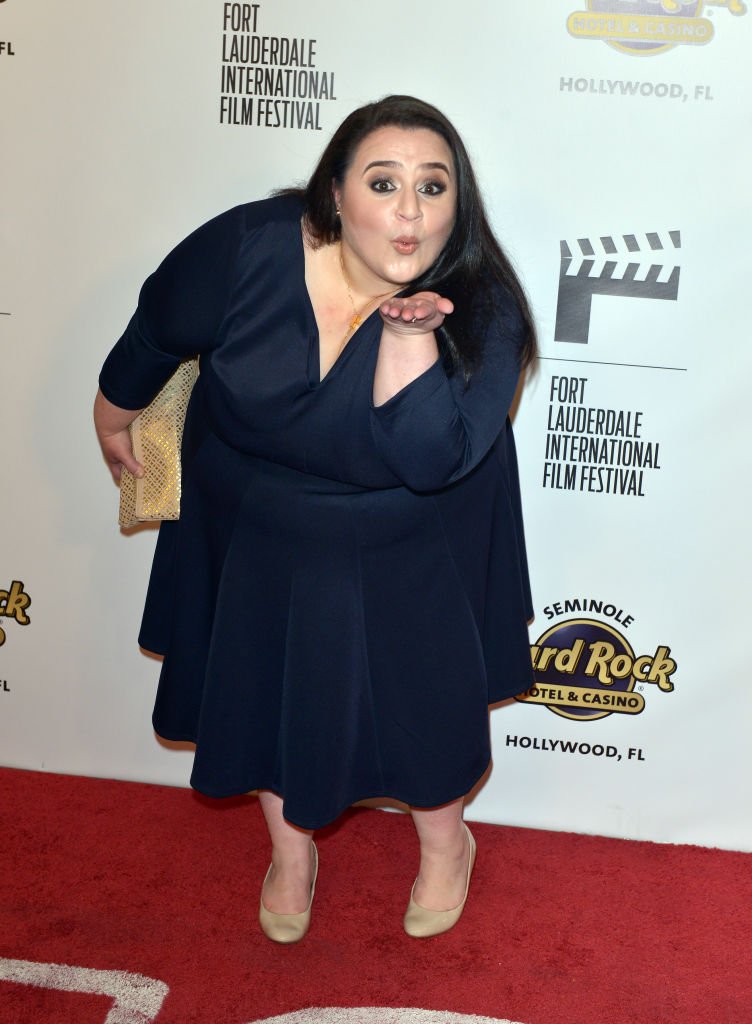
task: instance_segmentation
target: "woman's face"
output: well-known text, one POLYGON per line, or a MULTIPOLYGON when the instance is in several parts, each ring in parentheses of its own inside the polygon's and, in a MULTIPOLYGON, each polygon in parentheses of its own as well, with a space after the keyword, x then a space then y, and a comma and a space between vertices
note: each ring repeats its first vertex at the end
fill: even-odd
POLYGON ((455 221, 457 191, 456 172, 450 149, 442 137, 429 129, 406 129, 389 126, 374 131, 363 139, 356 150, 340 188, 335 185, 334 196, 340 210, 342 254, 351 283, 361 292, 375 294, 397 290, 418 277, 433 264, 447 242, 455 221))

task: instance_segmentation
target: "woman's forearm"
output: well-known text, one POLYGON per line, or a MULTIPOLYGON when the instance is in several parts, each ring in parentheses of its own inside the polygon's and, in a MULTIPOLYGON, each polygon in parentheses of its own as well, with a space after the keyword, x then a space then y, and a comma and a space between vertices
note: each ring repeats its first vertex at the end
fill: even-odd
POLYGON ((399 334, 390 330, 388 326, 383 327, 373 386, 373 404, 377 407, 385 403, 433 365, 439 357, 438 348, 434 332, 411 335, 399 334))

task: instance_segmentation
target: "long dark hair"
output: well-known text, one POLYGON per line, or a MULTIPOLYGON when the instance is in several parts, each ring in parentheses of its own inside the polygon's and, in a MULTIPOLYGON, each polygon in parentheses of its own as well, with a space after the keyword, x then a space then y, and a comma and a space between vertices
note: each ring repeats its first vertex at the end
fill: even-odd
POLYGON ((340 221, 337 217, 332 184, 341 185, 359 144, 370 133, 382 127, 424 128, 439 134, 448 145, 453 157, 457 180, 457 206, 454 227, 444 248, 432 266, 403 291, 408 294, 424 290, 436 291, 454 301, 455 310, 438 333, 444 365, 449 372, 460 371, 468 381, 481 364, 483 325, 499 311, 499 291, 512 298, 521 318, 523 328, 519 344, 518 357, 521 367, 528 366, 537 352, 535 327, 525 292, 510 262, 491 230, 470 160, 460 136, 449 120, 435 107, 411 96, 392 95, 357 109, 343 121, 330 140, 305 188, 291 191, 303 197, 308 235, 314 245, 332 244, 340 239, 340 221))

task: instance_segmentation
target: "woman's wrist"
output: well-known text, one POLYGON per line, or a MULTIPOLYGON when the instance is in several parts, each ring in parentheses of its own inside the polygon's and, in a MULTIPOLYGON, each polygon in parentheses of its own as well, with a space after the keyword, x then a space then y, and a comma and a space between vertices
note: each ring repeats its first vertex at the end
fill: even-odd
POLYGON ((101 436, 111 436, 125 430, 137 417, 142 410, 127 410, 115 405, 106 398, 99 388, 94 403, 94 420, 97 433, 101 436))

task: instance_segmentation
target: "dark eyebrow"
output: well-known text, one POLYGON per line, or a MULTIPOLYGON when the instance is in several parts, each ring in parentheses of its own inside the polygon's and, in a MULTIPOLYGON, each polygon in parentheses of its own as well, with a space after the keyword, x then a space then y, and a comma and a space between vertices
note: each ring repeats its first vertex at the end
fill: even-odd
MULTIPOLYGON (((384 167, 391 168, 403 166, 399 161, 383 160, 381 161, 373 161, 366 166, 362 174, 364 174, 373 167, 384 167)), ((442 162, 429 162, 419 165, 422 168, 443 170, 449 176, 451 176, 448 167, 442 162)))

